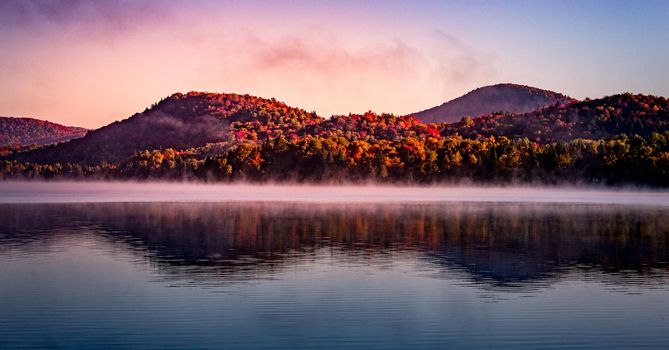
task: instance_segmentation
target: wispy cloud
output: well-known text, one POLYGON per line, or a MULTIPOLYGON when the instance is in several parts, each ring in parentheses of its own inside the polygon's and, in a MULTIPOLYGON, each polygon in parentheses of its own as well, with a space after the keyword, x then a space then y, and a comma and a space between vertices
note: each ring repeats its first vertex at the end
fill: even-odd
POLYGON ((434 79, 444 90, 448 90, 448 86, 455 85, 457 86, 470 84, 483 76, 489 77, 494 75, 494 71, 491 63, 491 59, 486 53, 480 52, 463 41, 456 36, 442 31, 435 31, 433 35, 434 41, 434 56, 438 58, 438 63, 432 68, 434 79))
POLYGON ((316 73, 326 77, 333 77, 345 74, 362 74, 378 72, 389 74, 404 73, 419 56, 417 51, 400 40, 396 40, 390 43, 382 43, 357 49, 348 48, 339 41, 328 36, 322 37, 301 37, 293 36, 270 41, 260 39, 256 36, 250 39, 247 46, 248 50, 250 68, 257 69, 279 71, 301 74, 312 74, 316 73))
POLYGON ((396 113, 413 112, 400 106, 421 106, 426 103, 473 88, 477 80, 493 71, 488 58, 454 36, 441 32, 435 34, 428 46, 415 47, 406 41, 398 38, 385 41, 381 40, 357 46, 327 30, 312 30, 309 34, 267 38, 256 34, 224 36, 215 43, 205 44, 207 51, 211 46, 222 47, 215 59, 221 63, 218 68, 221 80, 246 82, 242 88, 249 88, 259 92, 286 97, 290 101, 306 101, 320 112, 358 112, 373 108, 396 113))
POLYGON ((77 0, 1 0, 0 5, 0 26, 16 28, 25 28, 46 27, 50 29, 73 29, 83 35, 92 35, 101 34, 107 36, 115 36, 151 23, 168 20, 171 16, 170 8, 160 1, 138 0, 109 0, 99 1, 77 0))

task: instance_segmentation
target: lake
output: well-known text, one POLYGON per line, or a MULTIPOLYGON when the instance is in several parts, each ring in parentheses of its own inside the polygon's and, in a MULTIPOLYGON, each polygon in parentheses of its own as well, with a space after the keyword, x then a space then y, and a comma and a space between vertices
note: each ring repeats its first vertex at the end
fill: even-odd
POLYGON ((401 348, 594 349, 667 348, 669 335, 669 193, 634 189, 425 187, 227 186, 164 184, 36 183, 0 182, 0 348, 234 349, 239 348, 302 349, 329 348, 401 348))

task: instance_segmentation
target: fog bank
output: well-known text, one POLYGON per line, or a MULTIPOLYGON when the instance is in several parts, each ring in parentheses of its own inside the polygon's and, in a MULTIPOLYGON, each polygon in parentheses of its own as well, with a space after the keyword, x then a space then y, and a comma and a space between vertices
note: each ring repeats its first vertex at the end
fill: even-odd
POLYGON ((397 186, 319 186, 297 185, 255 185, 241 184, 227 185, 168 183, 98 182, 11 182, 0 182, 0 203, 78 203, 111 202, 293 202, 316 203, 392 203, 413 202, 418 203, 463 202, 508 203, 515 202, 538 203, 582 203, 669 206, 669 191, 652 191, 628 189, 587 188, 571 187, 502 187, 446 186, 407 187, 397 186))

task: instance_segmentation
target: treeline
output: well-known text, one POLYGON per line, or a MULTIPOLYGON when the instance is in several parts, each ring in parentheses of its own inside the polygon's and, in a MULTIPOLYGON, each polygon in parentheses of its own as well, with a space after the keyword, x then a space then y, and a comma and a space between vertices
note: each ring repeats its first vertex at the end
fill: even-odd
POLYGON ((31 178, 50 179, 166 179, 173 180, 279 182, 289 181, 306 182, 360 182, 371 181, 397 183, 433 183, 466 181, 508 183, 521 182, 552 183, 640 184, 654 186, 669 186, 669 131, 653 133, 646 137, 624 135, 608 139, 589 140, 585 139, 543 144, 525 138, 513 140, 503 136, 474 139, 468 139, 458 136, 442 137, 353 140, 340 136, 309 136, 292 138, 280 137, 262 142, 244 142, 219 148, 214 153, 211 146, 181 151, 170 149, 141 151, 123 162, 86 166, 71 163, 37 164, 5 160, 0 162, 0 176, 5 179, 31 178))

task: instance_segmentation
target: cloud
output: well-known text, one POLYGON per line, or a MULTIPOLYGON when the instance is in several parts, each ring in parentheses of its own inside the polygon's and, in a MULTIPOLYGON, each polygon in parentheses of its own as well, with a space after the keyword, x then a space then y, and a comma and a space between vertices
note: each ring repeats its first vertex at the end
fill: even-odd
POLYGON ((323 38, 308 38, 294 36, 268 41, 255 37, 250 40, 246 54, 250 55, 249 68, 267 71, 282 71, 300 74, 319 74, 325 77, 332 77, 353 74, 368 74, 379 73, 395 75, 405 73, 419 57, 418 51, 399 40, 386 44, 378 44, 357 49, 349 48, 337 41, 327 37, 323 38))
POLYGON ((245 68, 251 71, 261 73, 284 73, 296 79, 304 76, 311 80, 350 77, 358 83, 366 78, 377 77, 387 80, 428 78, 440 85, 467 84, 483 75, 489 75, 493 72, 489 57, 471 47, 454 35, 438 31, 433 34, 432 44, 420 49, 411 46, 404 40, 397 39, 387 42, 381 42, 357 48, 352 48, 332 34, 321 32, 317 35, 297 36, 287 36, 274 39, 264 39, 256 35, 247 36, 244 43, 238 43, 230 47, 240 48, 236 54, 244 56, 245 68))
POLYGON ((420 51, 400 39, 367 43, 353 42, 326 31, 318 31, 305 35, 290 35, 271 37, 256 34, 219 36, 215 44, 203 44, 202 57, 208 56, 200 67, 218 66, 218 69, 203 69, 205 75, 217 72, 216 80, 228 91, 242 91, 267 97, 275 97, 310 110, 314 109, 326 116, 335 113, 346 113, 350 111, 364 111, 376 106, 361 107, 370 99, 389 98, 392 90, 398 91, 414 84, 416 77, 421 74, 424 58, 420 51), (212 56, 211 46, 220 47, 219 51, 212 56))
MULTIPOLYGON (((352 40, 327 30, 317 29, 301 35, 263 36, 258 33, 219 35, 214 42, 203 43, 202 54, 212 56, 211 46, 221 48, 214 56, 214 64, 218 64, 218 77, 220 82, 231 82, 236 88, 265 96, 273 96, 318 112, 326 116, 333 113, 361 112, 369 109, 400 113, 414 112, 402 106, 422 106, 447 97, 452 97, 474 87, 479 79, 492 71, 489 59, 453 35, 438 31, 427 43, 422 42, 420 46, 414 46, 405 38, 352 40)), ((211 67, 212 62, 204 62, 202 66, 211 67)))
POLYGON ((15 28, 28 28, 43 27, 61 29, 73 29, 82 35, 103 34, 108 36, 121 34, 129 30, 136 29, 147 23, 155 23, 169 19, 171 15, 169 8, 160 2, 145 0, 110 0, 98 1, 76 0, 1 0, 0 5, 0 26, 15 28))
POLYGON ((442 31, 435 31, 433 35, 434 41, 433 51, 434 56, 440 59, 432 69, 434 77, 444 90, 449 90, 445 84, 460 86, 470 84, 482 77, 489 77, 494 75, 490 58, 485 54, 476 50, 460 39, 456 36, 442 31))

